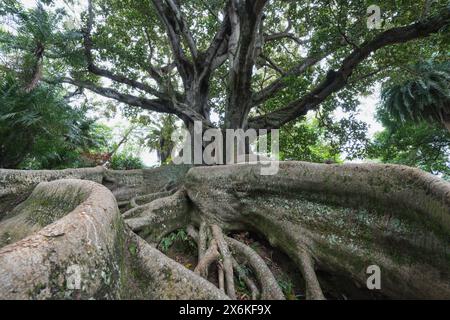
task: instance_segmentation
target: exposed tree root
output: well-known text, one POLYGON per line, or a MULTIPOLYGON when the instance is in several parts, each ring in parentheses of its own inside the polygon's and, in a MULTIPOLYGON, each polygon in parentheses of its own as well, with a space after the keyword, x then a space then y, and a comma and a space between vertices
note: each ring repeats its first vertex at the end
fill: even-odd
POLYGON ((252 300, 256 300, 260 298, 260 293, 258 288, 254 282, 246 273, 236 260, 233 257, 232 261, 234 270, 235 270, 238 275, 238 277, 242 279, 245 283, 248 288, 250 289, 251 295, 252 300))
POLYGON ((158 243, 163 236, 173 231, 184 227, 188 221, 188 215, 187 215, 189 208, 187 200, 183 190, 181 190, 170 196, 154 200, 150 204, 133 209, 131 210, 136 210, 131 214, 128 212, 124 214, 126 224, 135 232, 151 243, 158 243))
POLYGON ((219 261, 217 262, 218 278, 218 285, 220 290, 224 292, 225 292, 225 280, 224 275, 223 264, 219 261))
POLYGON ((199 229, 198 238, 198 257, 199 261, 201 261, 207 249, 208 233, 208 229, 205 222, 201 222, 199 229))
POLYGON ((288 222, 278 220, 275 218, 264 215, 262 215, 252 220, 253 227, 257 229, 265 235, 273 246, 277 247, 287 254, 297 266, 301 273, 305 281, 306 291, 306 300, 324 300, 325 298, 322 291, 314 269, 314 262, 309 252, 305 249, 311 246, 311 240, 310 239, 315 237, 308 230, 304 229, 299 226, 295 226, 288 222), (282 235, 279 237, 275 237, 271 236, 272 233, 276 233, 282 235))
POLYGON ((197 243, 197 247, 199 243, 198 238, 199 234, 195 228, 192 224, 190 224, 186 227, 186 231, 189 236, 197 243))
MULTIPOLYGON (((217 261, 218 283, 220 289, 228 293, 229 287, 226 287, 226 273, 224 269, 223 261, 218 260, 219 256, 217 239, 214 236, 222 237, 226 245, 229 255, 231 261, 231 265, 237 276, 242 279, 250 291, 252 300, 262 299, 281 300, 285 299, 284 295, 279 286, 275 278, 267 265, 264 261, 255 251, 245 244, 235 239, 223 235, 222 230, 216 225, 212 225, 210 229, 214 229, 213 236, 208 249, 203 255, 195 269, 196 273, 201 275, 206 278, 204 271, 213 263, 217 261), (247 264, 254 270, 255 275, 262 289, 262 294, 253 280, 248 276, 239 263, 232 255, 229 247, 247 264)), ((200 234, 193 225, 189 225, 186 229, 189 236, 200 246, 200 234)), ((207 227, 206 223, 202 222, 200 228, 203 234, 207 235, 207 227)), ((234 278, 233 280, 233 289, 234 287, 234 278)))
POLYGON ((257 279, 261 287, 261 299, 283 300, 285 299, 284 295, 276 280, 271 271, 267 266, 263 259, 251 248, 243 243, 235 239, 226 236, 226 240, 229 245, 236 254, 244 259, 246 263, 248 263, 254 272, 257 279))
MULTIPOLYGON (((234 277, 242 279, 254 299, 284 299, 283 294, 273 274, 259 254, 242 242, 226 236, 224 231, 251 230, 260 234, 292 260, 301 272, 305 281, 307 299, 324 299, 324 292, 332 297, 343 297, 347 286, 342 279, 355 284, 356 294, 367 293, 365 267, 376 263, 382 271, 383 289, 376 297, 426 299, 444 299, 450 297, 448 235, 450 228, 450 184, 440 179, 406 167, 371 165, 324 165, 289 162, 280 164, 280 171, 275 177, 260 176, 258 165, 243 165, 193 168, 184 179, 182 189, 175 193, 165 191, 143 196, 135 196, 162 189, 163 182, 144 184, 141 171, 127 173, 109 172, 117 183, 113 194, 103 186, 76 180, 51 183, 63 194, 74 198, 74 209, 48 189, 38 197, 40 186, 30 198, 12 211, 0 212, 1 223, 10 234, 12 224, 25 225, 9 218, 38 219, 31 227, 48 225, 36 233, 32 228, 16 238, 23 238, 0 249, 0 297, 17 298, 143 298, 235 298, 234 277), (202 277, 162 254, 147 243, 159 243, 166 234, 187 226, 187 233, 198 243, 199 264, 196 270, 202 277), (81 271, 83 279, 82 291, 63 290, 74 268, 81 271), (208 266, 217 267, 217 287, 206 280, 208 266), (116 202, 128 205, 133 196, 135 208, 120 216, 116 202), (340 279, 333 282, 325 276, 318 279, 315 269, 338 275, 340 279), (81 186, 88 197, 78 197, 73 186, 81 186), (128 230, 124 220, 137 234, 128 230)), ((29 194, 37 182, 72 177, 111 183, 103 179, 104 170, 91 170, 32 173, 5 171, 0 176, 0 182, 11 185, 7 188, 0 188, 0 197, 29 194)), ((12 236, 5 233, 2 238, 8 239, 12 236)))
POLYGON ((130 207, 135 208, 151 202, 157 199, 166 197, 171 195, 175 193, 176 191, 177 190, 173 190, 169 191, 165 191, 139 196, 133 197, 130 201, 130 207))
POLYGON ((205 278, 207 278, 208 273, 208 269, 211 264, 217 261, 220 256, 218 249, 217 241, 214 238, 210 243, 209 247, 205 253, 199 261, 194 271, 196 273, 200 275, 205 278))
POLYGON ((315 272, 314 267, 313 261, 309 253, 304 250, 300 250, 298 254, 300 258, 301 264, 302 273, 305 280, 306 286, 306 299, 309 300, 325 300, 325 299, 315 272))
POLYGON ((156 249, 150 246, 136 234, 132 239, 137 244, 135 261, 138 265, 136 266, 140 273, 151 275, 151 278, 162 279, 149 288, 148 293, 150 297, 155 296, 161 299, 229 299, 226 295, 215 287, 213 284, 198 276, 181 265, 163 254, 156 249))
POLYGON ((213 237, 217 242, 217 245, 220 251, 222 258, 223 269, 225 278, 225 286, 227 295, 232 299, 236 299, 236 294, 234 284, 234 278, 232 260, 232 256, 224 237, 222 230, 218 225, 212 224, 211 229, 213 237))

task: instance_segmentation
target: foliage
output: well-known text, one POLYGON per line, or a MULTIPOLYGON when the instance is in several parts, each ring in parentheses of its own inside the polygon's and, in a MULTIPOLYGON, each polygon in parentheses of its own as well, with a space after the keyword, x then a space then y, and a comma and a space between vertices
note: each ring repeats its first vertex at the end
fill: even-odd
POLYGON ((382 97, 384 106, 394 118, 400 121, 404 121, 409 120, 419 122, 425 120, 444 124, 448 124, 448 129, 450 132, 450 61, 441 62, 427 61, 418 63, 411 68, 406 68, 408 76, 399 83, 395 84, 388 83, 383 90, 382 97))
MULTIPOLYGON (((391 101, 392 111, 402 118, 411 117, 411 108, 416 105, 413 119, 432 118, 440 121, 448 115, 448 63, 450 47, 447 24, 437 32, 414 37, 418 39, 377 48, 350 70, 345 83, 333 85, 324 90, 314 91, 341 69, 347 58, 388 29, 406 26, 439 15, 445 16, 448 0, 433 1, 427 10, 428 0, 375 1, 381 7, 383 22, 380 30, 367 28, 367 8, 374 3, 368 0, 267 1, 263 11, 264 18, 258 30, 264 38, 260 54, 254 57, 249 68, 232 69, 226 60, 208 72, 194 72, 188 76, 183 73, 204 65, 206 52, 224 21, 223 8, 228 1, 197 1, 175 2, 181 13, 172 16, 166 0, 161 2, 165 10, 159 11, 154 1, 92 0, 92 15, 77 1, 67 1, 63 8, 59 1, 39 1, 34 9, 25 9, 19 1, 7 0, 0 3, 0 51, 8 63, 16 61, 13 65, 23 88, 34 88, 41 79, 49 79, 51 83, 64 82, 89 90, 123 104, 128 113, 139 119, 140 109, 170 113, 147 123, 151 130, 136 141, 158 151, 162 163, 170 162, 168 150, 172 149, 169 137, 175 126, 175 116, 187 123, 196 117, 209 122, 211 111, 218 115, 217 127, 228 126, 225 120, 230 111, 248 110, 239 126, 249 124, 257 117, 265 117, 288 106, 305 105, 304 109, 277 114, 273 119, 290 118, 282 120, 281 141, 282 158, 322 162, 365 157, 368 142, 366 125, 356 120, 360 96, 370 94, 374 83, 388 81, 392 91, 384 93, 386 103, 391 101), (259 102, 252 100, 278 80, 281 88, 259 102), (190 50, 187 33, 192 34, 198 51, 198 57, 190 50), (318 59, 301 72, 291 72, 308 59, 318 59), (421 73, 420 77, 405 78, 405 66, 415 64, 419 68, 408 68, 407 74, 421 73), (316 114, 317 122, 304 121, 308 109, 316 114), (239 72, 241 86, 233 87, 232 75, 239 72), (172 37, 164 17, 175 26, 172 37), (334 115, 336 110, 342 110, 345 116, 337 119, 334 115), (194 78, 199 74, 205 75, 205 83, 194 78), (433 65, 421 62, 432 58, 437 63, 433 65), (182 15, 185 22, 175 21, 182 15), (184 31, 181 25, 189 26, 184 31), (85 48, 91 42, 92 48, 85 48)), ((36 165, 50 167, 69 162, 65 160, 36 165)), ((260 42, 248 35, 251 41, 242 44, 241 49, 260 42)), ((123 155, 115 159, 123 167, 127 167, 123 155)), ((242 41, 248 40, 243 29, 242 41)), ((222 41, 229 41, 229 35, 222 41)))
POLYGON ((166 253, 172 246, 176 241, 180 241, 186 244, 187 244, 190 249, 195 252, 196 246, 195 242, 189 237, 187 233, 184 229, 181 229, 174 232, 173 232, 162 238, 159 244, 159 248, 161 251, 166 253))
POLYGON ((327 142, 324 139, 324 130, 319 127, 317 120, 307 121, 298 122, 284 126, 280 132, 280 160, 293 160, 315 162, 327 162, 325 161, 340 162, 340 157, 339 150, 337 150, 327 142))
POLYGON ((295 295, 294 286, 294 285, 291 279, 288 278, 286 274, 285 276, 283 273, 283 278, 279 280, 278 279, 278 283, 283 292, 283 293, 288 300, 297 300, 297 296, 295 295))
POLYGON ((158 162, 162 165, 170 164, 171 160, 171 153, 174 146, 172 139, 172 134, 177 130, 176 117, 172 115, 154 115, 150 117, 141 114, 132 121, 141 128, 141 135, 137 142, 138 144, 147 148, 151 151, 156 151, 158 160, 158 162))
POLYGON ((415 166, 432 173, 441 175, 445 178, 450 179, 450 130, 445 130, 445 125, 450 124, 450 65, 448 61, 429 60, 424 62, 422 61, 410 67, 405 67, 405 74, 401 76, 393 76, 383 85, 382 100, 377 112, 378 119, 383 125, 385 129, 377 134, 369 149, 369 156, 385 162, 415 166))
POLYGON ((9 23, 5 23, 6 29, 0 28, 0 49, 10 61, 14 62, 14 66, 24 86, 29 90, 33 89, 45 74, 51 71, 62 72, 64 69, 63 64, 69 61, 75 64, 80 63, 80 57, 79 52, 73 44, 81 39, 81 33, 66 27, 65 22, 66 13, 63 9, 49 10, 45 7, 53 1, 38 1, 36 7, 28 10, 24 9, 19 1, 8 1, 2 5, 4 13, 5 21, 13 21, 9 23), (44 64, 48 56, 56 56, 60 57, 60 61, 55 61, 54 63, 46 65, 44 71, 44 64))
POLYGON ((32 169, 74 167, 92 165, 81 159, 80 154, 89 150, 102 148, 106 143, 103 136, 95 133, 96 125, 94 120, 87 118, 85 114, 85 107, 73 108, 65 101, 62 91, 56 87, 41 84, 29 93, 22 89, 21 83, 12 72, 3 72, 0 82, 0 167, 9 168, 27 168, 32 169))
POLYGON ((443 128, 435 124, 423 121, 418 123, 410 121, 400 122, 393 117, 384 109, 380 108, 378 112, 378 117, 385 127, 383 131, 376 134, 375 138, 369 149, 369 156, 373 158, 379 159, 383 162, 400 164, 417 167, 428 172, 441 175, 443 178, 450 179, 450 133, 443 128))
MULTIPOLYGON (((17 17, 18 37, 6 32, 4 37, 8 44, 17 43, 19 49, 30 53, 37 43, 45 43, 45 71, 56 79, 69 75, 77 82, 76 86, 95 87, 93 91, 126 104, 131 108, 140 107, 135 98, 125 99, 125 95, 150 99, 155 98, 149 91, 141 90, 131 83, 138 82, 152 87, 151 92, 158 91, 171 101, 179 103, 177 108, 168 108, 166 103, 160 112, 170 111, 180 117, 178 110, 182 105, 185 110, 189 87, 183 83, 181 65, 197 65, 189 49, 184 31, 192 33, 199 53, 198 65, 204 62, 204 54, 223 21, 223 11, 226 1, 189 1, 178 4, 188 30, 175 27, 176 36, 180 43, 178 48, 174 49, 162 15, 170 12, 165 1, 161 2, 167 11, 159 12, 155 5, 150 1, 94 0, 92 13, 94 26, 90 35, 93 46, 91 62, 85 55, 83 34, 89 21, 88 13, 82 10, 63 10, 54 1, 48 1, 36 11, 43 23, 30 24, 22 18, 30 15, 15 1, 8 1, 1 11, 17 17), (111 90, 104 90, 101 77, 110 78, 111 88, 122 94, 111 94, 111 90), (108 73, 95 71, 91 64, 102 67, 108 66, 108 73), (30 39, 32 35, 35 40, 31 45, 24 45, 19 39, 30 39), (174 54, 179 50, 183 52, 182 64, 174 54), (45 25, 43 34, 36 32, 36 25, 45 25)), ((374 3, 368 0, 343 1, 339 0, 315 0, 311 1, 268 1, 264 8, 264 19, 261 30, 265 36, 280 36, 263 43, 262 54, 252 62, 253 70, 248 86, 255 94, 269 86, 278 78, 282 78, 283 87, 268 99, 251 107, 249 117, 265 115, 307 97, 309 92, 325 79, 330 71, 338 70, 344 60, 357 48, 390 28, 408 25, 445 11, 447 0, 434 1, 429 9, 425 10, 427 1, 406 0, 401 2, 383 1, 375 2, 381 9, 384 18, 381 30, 372 30, 367 27, 367 8, 374 3), (300 62, 312 58, 319 58, 320 63, 314 63, 303 72, 289 76, 283 76, 300 62)), ((345 92, 345 100, 342 93, 331 95, 322 102, 322 113, 330 114, 338 107, 346 106, 351 98, 355 101, 359 95, 369 93, 372 84, 389 76, 404 74, 403 65, 436 56, 442 56, 448 53, 450 44, 443 28, 441 33, 395 45, 385 46, 376 50, 359 64, 352 73, 347 85, 339 91, 345 92)), ((228 63, 224 63, 212 71, 207 84, 199 86, 208 96, 199 112, 208 119, 209 109, 219 114, 219 127, 224 125, 225 113, 233 108, 229 103, 229 96, 232 90, 228 81, 231 71, 228 63)), ((362 128, 349 123, 355 123, 348 110, 346 129, 339 131, 341 124, 326 127, 336 137, 345 137, 354 129, 360 134, 362 128)), ((237 92, 241 100, 245 98, 244 92, 237 92)), ((348 141, 343 142, 349 146, 356 145, 348 141)), ((169 19, 169 23, 179 23, 169 19)), ((75 0, 75 6, 80 6, 75 0)))
POLYGON ((124 170, 141 169, 145 166, 140 158, 130 154, 121 152, 123 153, 117 153, 113 155, 109 163, 109 167, 114 170, 124 170))
POLYGON ((235 284, 236 292, 239 297, 239 299, 243 300, 246 299, 250 299, 251 295, 251 292, 249 288, 248 288, 243 276, 254 278, 252 274, 252 269, 248 267, 248 266, 244 264, 240 264, 239 266, 240 270, 239 272, 235 272, 235 284))

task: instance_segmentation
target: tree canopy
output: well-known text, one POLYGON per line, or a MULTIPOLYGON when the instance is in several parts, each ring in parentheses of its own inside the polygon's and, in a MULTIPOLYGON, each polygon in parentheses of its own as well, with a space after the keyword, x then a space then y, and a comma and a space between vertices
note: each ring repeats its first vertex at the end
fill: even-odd
POLYGON ((419 122, 424 120, 432 122, 441 123, 450 132, 450 61, 440 62, 426 61, 415 65, 411 68, 404 66, 409 76, 401 82, 394 85, 387 86, 384 90, 382 97, 384 101, 385 106, 393 117, 400 121, 409 120, 419 122))
MULTIPOLYGON (((401 65, 432 56, 445 56, 449 50, 448 26, 450 19, 450 11, 447 1, 412 1, 379 1, 383 22, 380 29, 369 29, 367 25, 367 8, 373 3, 366 1, 275 1, 261 0, 199 1, 179 2, 174 0, 131 1, 115 0, 95 0, 84 3, 86 10, 69 14, 56 8, 52 1, 44 1, 40 8, 46 12, 37 16, 43 24, 29 18, 30 13, 22 10, 16 1, 6 1, 1 7, 22 25, 14 33, 3 30, 2 42, 11 50, 23 50, 33 57, 35 63, 44 65, 43 78, 48 81, 72 84, 128 105, 158 112, 175 114, 188 125, 195 120, 203 121, 205 125, 211 126, 211 111, 218 112, 222 127, 277 128, 302 116, 311 110, 329 109, 355 98, 356 94, 367 93, 373 83, 393 74, 402 72, 401 65)), ((30 81, 35 81, 36 73, 30 81)))
MULTIPOLYGON (((417 111, 425 108, 423 104, 411 102, 411 91, 416 99, 439 101, 438 108, 447 108, 446 100, 448 85, 448 67, 450 8, 447 1, 376 1, 383 15, 376 28, 370 27, 370 1, 315 0, 302 2, 257 0, 188 1, 164 0, 129 1, 120 0, 38 1, 37 7, 26 9, 18 0, 7 0, 0 4, 2 27, 0 31, 0 50, 2 54, 2 68, 12 68, 24 92, 37 95, 42 86, 75 97, 86 90, 124 106, 126 115, 142 126, 147 125, 153 134, 140 137, 141 143, 158 150, 164 161, 168 159, 169 137, 177 116, 190 129, 194 120, 201 120, 206 127, 267 129, 281 128, 281 142, 285 147, 282 153, 283 158, 319 161, 368 157, 367 125, 356 118, 360 97, 372 93, 375 83, 384 83, 384 104, 394 117, 396 110, 403 110, 398 116, 409 115, 412 107, 421 118, 428 116, 417 111), (142 110, 160 114, 161 124, 140 115, 142 110), (425 96, 423 84, 429 88, 436 88, 434 95, 425 96), (345 116, 337 121, 333 114, 340 109, 345 116)), ((447 114, 438 112, 432 118, 440 123, 447 114)), ((371 148, 371 156, 378 158, 371 148)))
POLYGON ((24 90, 22 82, 11 72, 0 73, 0 139, 0 168, 15 168, 20 167, 24 168, 49 169, 58 168, 88 166, 93 165, 81 154, 95 150, 99 151, 107 147, 107 136, 95 122, 95 120, 86 116, 87 105, 74 108, 69 105, 63 91, 45 84, 40 84, 30 92, 24 90))

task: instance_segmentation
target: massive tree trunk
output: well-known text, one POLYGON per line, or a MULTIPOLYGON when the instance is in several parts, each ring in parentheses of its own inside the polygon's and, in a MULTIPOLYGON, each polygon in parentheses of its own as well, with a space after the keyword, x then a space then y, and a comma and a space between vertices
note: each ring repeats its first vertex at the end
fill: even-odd
MULTIPOLYGON (((200 49, 192 32, 186 21, 182 4, 172 0, 152 0, 148 12, 155 12, 158 17, 161 29, 165 31, 170 52, 163 60, 172 61, 167 65, 152 65, 153 49, 149 51, 150 59, 148 69, 139 70, 144 76, 140 79, 106 69, 101 61, 97 61, 94 51, 107 48, 96 47, 91 35, 95 22, 95 5, 89 0, 88 17, 83 31, 84 37, 84 53, 88 71, 94 75, 109 79, 120 88, 104 87, 84 80, 68 78, 49 80, 49 82, 65 82, 132 106, 155 112, 173 114, 180 118, 190 131, 194 121, 201 121, 205 128, 214 127, 210 118, 210 106, 214 105, 221 110, 223 118, 221 129, 276 129, 307 114, 311 110, 318 110, 322 103, 347 86, 352 76, 365 61, 376 52, 385 48, 430 36, 440 32, 450 23, 450 10, 445 7, 434 15, 404 26, 388 29, 374 35, 373 31, 367 34, 366 40, 356 43, 340 42, 334 40, 342 38, 342 34, 330 35, 331 40, 323 53, 309 52, 297 61, 292 61, 290 70, 282 70, 264 56, 264 44, 275 40, 290 39, 305 44, 287 29, 283 33, 267 34, 264 24, 265 11, 269 5, 268 0, 231 0, 225 1, 222 11, 223 18, 218 21, 217 29, 206 47, 200 49), (313 67, 321 63, 328 65, 327 57, 336 54, 346 49, 349 53, 341 60, 336 70, 331 69, 306 91, 275 109, 256 115, 250 112, 275 97, 279 97, 292 81, 288 80, 304 76, 313 67), (255 84, 257 76, 254 69, 260 60, 265 60, 280 76, 256 92, 255 84), (222 95, 213 97, 210 88, 216 71, 227 63, 225 74, 227 78, 223 87, 222 95), (120 91, 122 86, 133 90, 120 91), (131 95, 134 91, 142 93, 139 95, 131 95), (220 104, 213 100, 221 100, 220 104), (155 82, 156 86, 148 85, 155 82)), ((150 48, 152 48, 151 40, 147 39, 150 48)))
POLYGON ((253 248, 233 236, 234 232, 246 230, 265 238, 272 246, 285 253, 303 279, 306 299, 337 298, 332 292, 345 292, 351 286, 366 293, 367 267, 377 265, 381 270, 381 288, 376 296, 388 298, 450 298, 450 251, 448 246, 450 231, 450 183, 413 168, 389 165, 327 165, 296 162, 280 163, 279 173, 273 176, 260 176, 260 165, 245 164, 211 167, 168 166, 154 170, 121 172, 98 169, 46 173, 0 170, 4 203, 0 234, 4 246, 0 250, 0 297, 5 298, 78 298, 138 298, 159 299, 182 298, 236 298, 235 277, 243 279, 253 298, 284 299, 284 295, 272 271, 253 248), (183 227, 198 247, 198 265, 193 272, 158 251, 155 246, 168 234, 183 227), (15 207, 13 196, 27 196, 34 186, 34 190, 24 202, 15 207), (217 287, 210 282, 211 274, 218 275, 217 287), (96 182, 70 179, 56 180, 75 176, 96 182), (244 269, 253 270, 249 275, 244 269))
MULTIPOLYGON (((273 176, 260 176, 260 166, 247 164, 215 167, 187 167, 169 167, 152 171, 116 172, 101 169, 55 172, 32 172, 0 171, 1 187, 0 228, 5 246, 0 249, 0 298, 236 298, 235 276, 242 277, 254 298, 283 299, 283 294, 272 271, 254 249, 233 237, 233 231, 250 230, 286 254, 303 278, 305 295, 310 299, 332 298, 330 287, 343 293, 342 283, 351 283, 362 291, 366 290, 367 267, 376 264, 382 269, 381 296, 395 298, 450 298, 449 272, 450 185, 440 179, 411 168, 379 165, 321 165, 292 162, 281 163, 279 173, 273 176), (168 233, 184 227, 198 247, 198 264, 193 273, 154 248, 168 233), (218 288, 207 281, 210 269, 216 269, 218 288), (73 290, 72 274, 78 272, 81 285, 73 290), (61 199, 68 199, 69 207, 59 207, 61 199), (243 265, 252 270, 250 277, 243 270, 243 265), (34 219, 36 211, 46 219, 34 219), (324 279, 323 272, 336 276, 324 279), (73 178, 95 181, 66 180, 73 178)), ((450 24, 450 8, 444 8, 434 15, 408 25, 368 34, 367 39, 350 47, 345 43, 327 48, 337 57, 347 46, 348 52, 335 71, 331 69, 306 91, 274 110, 254 117, 251 110, 282 94, 292 81, 320 63, 327 66, 329 51, 319 55, 309 52, 271 83, 255 93, 253 69, 262 52, 264 42, 277 37, 291 37, 288 32, 277 35, 264 34, 264 10, 269 0, 230 0, 225 2, 218 29, 205 50, 200 50, 184 16, 180 2, 171 0, 151 0, 152 9, 166 33, 170 54, 161 58, 170 65, 152 65, 152 57, 138 77, 109 70, 98 53, 108 49, 94 44, 95 5, 90 1, 83 31, 83 42, 87 71, 112 82, 110 87, 80 79, 64 78, 51 81, 69 83, 125 104, 154 112, 173 114, 180 118, 192 134, 194 121, 200 121, 205 129, 213 127, 209 115, 211 75, 228 61, 224 110, 223 129, 274 129, 318 109, 322 103, 347 85, 352 75, 365 60, 381 49, 438 33, 450 24)))

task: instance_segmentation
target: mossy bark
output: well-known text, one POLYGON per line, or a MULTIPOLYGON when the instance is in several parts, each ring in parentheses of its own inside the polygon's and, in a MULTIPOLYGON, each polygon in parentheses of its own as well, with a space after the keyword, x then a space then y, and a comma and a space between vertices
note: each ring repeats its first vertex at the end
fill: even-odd
MULTIPOLYGON (((40 180, 47 181, 75 176, 86 180, 62 180, 39 184, 28 199, 0 219, 0 235, 12 242, 0 249, 0 298, 134 299, 226 298, 224 293, 206 280, 170 259, 149 244, 156 244, 168 233, 183 227, 216 226, 226 234, 234 231, 249 230, 262 236, 286 254, 297 266, 307 283, 310 298, 322 298, 320 272, 332 273, 362 288, 366 287, 367 267, 374 264, 381 268, 382 288, 379 295, 392 298, 450 298, 450 184, 436 177, 408 167, 389 165, 326 165, 297 162, 284 162, 275 176, 261 176, 259 164, 247 164, 213 167, 196 167, 191 169, 166 167, 148 171, 116 172, 99 168, 80 172, 63 171, 70 174, 43 172, 40 180), (80 289, 68 289, 67 284, 73 270, 79 270, 82 279, 80 289), (116 199, 126 203, 132 201, 136 207, 123 215, 119 211, 116 199), (23 229, 14 239, 5 232, 15 225, 23 229), (168 184, 178 189, 176 193, 163 191, 168 184), (164 170, 169 170, 165 180, 164 170), (97 183, 102 181, 108 188, 97 183)), ((0 194, 8 196, 30 192, 39 181, 39 172, 16 172, 0 170, 0 181, 8 181, 7 187, 0 186, 0 194)))

